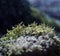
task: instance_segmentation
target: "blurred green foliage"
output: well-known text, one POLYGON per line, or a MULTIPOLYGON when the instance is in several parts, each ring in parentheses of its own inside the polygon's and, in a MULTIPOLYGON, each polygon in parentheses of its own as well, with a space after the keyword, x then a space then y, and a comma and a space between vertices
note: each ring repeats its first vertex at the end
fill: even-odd
MULTIPOLYGON (((48 20, 46 20, 45 14, 43 12, 38 10, 37 8, 33 8, 33 7, 31 9, 32 10, 32 13, 31 13, 33 17, 35 17, 38 21, 41 21, 39 23, 43 23, 48 20)), ((38 23, 38 22, 37 23, 38 23)))
POLYGON ((55 30, 58 34, 60 31, 60 24, 57 24, 53 18, 52 20, 48 21, 48 19, 45 23, 45 24, 55 29, 55 30))

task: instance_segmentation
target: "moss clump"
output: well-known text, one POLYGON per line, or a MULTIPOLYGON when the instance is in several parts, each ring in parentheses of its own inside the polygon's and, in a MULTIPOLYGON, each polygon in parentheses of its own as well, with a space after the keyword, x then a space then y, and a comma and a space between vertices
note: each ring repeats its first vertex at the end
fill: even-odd
POLYGON ((25 26, 22 24, 17 25, 16 27, 13 27, 13 30, 8 31, 6 35, 5 37, 4 35, 4 37, 0 39, 0 44, 1 50, 0 50, 3 55, 4 56, 30 56, 28 55, 32 56, 30 55, 38 56, 36 55, 40 56, 44 56, 47 55, 45 56, 49 55, 47 56, 51 55, 51 56, 55 55, 56 56, 56 55, 60 56, 59 51, 60 53, 60 38, 57 38, 57 36, 55 36, 54 28, 53 30, 51 27, 47 26, 44 24, 38 25, 35 23, 32 24, 27 26, 25 26))
POLYGON ((6 32, 8 33, 2 38, 0 38, 0 43, 1 51, 0 49, 1 53, 5 54, 3 56, 7 55, 8 56, 14 56, 12 55, 19 56, 29 56, 29 52, 30 54, 30 56, 32 55, 32 54, 37 56, 37 52, 38 54, 38 56, 42 55, 40 56, 44 56, 44 55, 48 56, 46 55, 47 53, 48 55, 52 54, 51 55, 51 56, 56 55, 58 55, 59 56, 60 54, 59 55, 60 49, 60 39, 56 37, 58 36, 55 35, 54 29, 44 24, 38 25, 35 23, 30 24, 32 25, 25 26, 24 24, 20 23, 20 24, 12 28, 14 29, 6 32), (45 52, 46 54, 45 54, 44 54, 45 52), (51 53, 50 52, 51 50, 51 53))
POLYGON ((52 27, 47 26, 44 24, 38 25, 35 23, 34 23, 30 25, 26 26, 24 24, 20 23, 20 24, 12 28, 14 30, 10 30, 6 32, 8 33, 3 37, 0 39, 6 39, 7 40, 11 37, 15 38, 14 39, 18 37, 18 36, 25 35, 36 35, 36 36, 40 35, 44 33, 45 34, 52 32, 52 34, 55 34, 54 29, 50 28, 52 27))

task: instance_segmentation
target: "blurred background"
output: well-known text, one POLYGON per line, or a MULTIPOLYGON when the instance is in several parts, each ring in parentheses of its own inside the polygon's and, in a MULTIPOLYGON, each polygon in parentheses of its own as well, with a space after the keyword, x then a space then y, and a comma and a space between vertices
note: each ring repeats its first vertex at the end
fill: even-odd
POLYGON ((49 21, 51 17, 52 18, 55 19, 56 23, 60 24, 60 0, 29 0, 30 3, 32 7, 35 7, 44 12, 45 12, 46 16, 46 18, 47 16, 49 21))

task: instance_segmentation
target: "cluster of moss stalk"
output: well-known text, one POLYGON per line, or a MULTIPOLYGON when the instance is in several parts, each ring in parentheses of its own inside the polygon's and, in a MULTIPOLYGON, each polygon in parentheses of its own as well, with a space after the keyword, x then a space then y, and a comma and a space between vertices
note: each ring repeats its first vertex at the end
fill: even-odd
MULTIPOLYGON (((55 46, 57 46, 59 51, 57 51, 59 53, 60 52, 60 38, 59 38, 56 36, 54 29, 52 27, 50 27, 44 24, 40 24, 39 26, 38 24, 35 23, 33 23, 27 26, 25 26, 24 24, 21 23, 16 26, 12 28, 12 30, 7 31, 7 34, 1 38, 0 38, 0 47, 5 47, 2 49, 3 51, 2 53, 4 53, 4 55, 7 55, 7 53, 8 53, 8 56, 12 56, 13 54, 15 55, 13 49, 11 48, 11 49, 8 49, 9 50, 9 52, 4 51, 4 49, 7 50, 8 46, 10 47, 11 46, 11 43, 13 43, 14 47, 16 46, 14 44, 17 39, 20 39, 21 36, 25 37, 24 36, 31 36, 32 37, 32 36, 39 37, 39 36, 42 36, 42 37, 44 36, 47 35, 47 38, 46 37, 44 39, 46 38, 47 39, 46 41, 50 39, 52 39, 54 42, 53 43, 54 45, 51 46, 51 48, 52 48, 52 46, 54 46, 55 48, 54 49, 57 48, 55 46), (9 42, 10 41, 12 40, 13 42, 9 42), (2 44, 2 43, 4 43, 2 44), (12 39, 11 39, 12 38, 12 39), (48 38, 48 39, 47 38, 48 38), (15 41, 14 40, 15 40, 15 41), (7 42, 8 41, 8 42, 7 42)), ((23 53, 26 53, 26 56, 28 52, 27 53, 25 51, 23 53)), ((18 48, 17 48, 17 52, 19 52, 18 48)), ((16 55, 19 55, 19 54, 16 54, 16 55)), ((23 54, 20 54, 20 56, 23 54)), ((32 53, 35 52, 33 51, 32 53)), ((52 43, 51 41, 50 42, 52 43)), ((33 39, 34 40, 34 38, 33 39)), ((50 49, 48 48, 48 49, 50 49)), ((23 40, 24 41, 24 40, 23 40)), ((43 41, 43 40, 42 40, 43 41)), ((43 42, 44 43, 44 42, 43 42)), ((23 43, 24 44, 24 43, 23 43)), ((25 50, 25 49, 24 50, 25 50)), ((53 50, 53 49, 52 49, 53 50)), ((23 51, 23 50, 22 51, 23 51)), ((44 50, 43 50, 44 51, 44 50)), ((56 50, 55 51, 56 51, 56 50)), ((54 52, 53 52, 54 53, 54 52)), ((58 55, 58 54, 57 55, 58 55)))

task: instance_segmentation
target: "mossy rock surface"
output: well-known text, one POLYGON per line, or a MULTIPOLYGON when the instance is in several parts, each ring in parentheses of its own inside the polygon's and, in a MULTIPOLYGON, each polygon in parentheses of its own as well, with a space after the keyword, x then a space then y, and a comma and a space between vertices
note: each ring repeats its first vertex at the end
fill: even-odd
POLYGON ((60 38, 57 37, 55 33, 54 29, 44 24, 38 25, 35 23, 30 24, 32 25, 25 26, 24 24, 20 23, 20 24, 12 28, 14 30, 7 31, 7 34, 2 38, 0 38, 0 47, 2 47, 1 50, 2 54, 5 54, 3 56, 7 55, 8 56, 34 56, 32 55, 37 56, 59 56, 60 55, 59 51, 60 53, 60 38))

